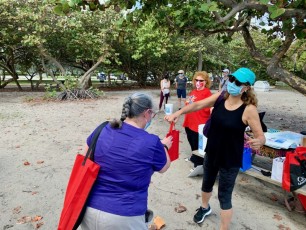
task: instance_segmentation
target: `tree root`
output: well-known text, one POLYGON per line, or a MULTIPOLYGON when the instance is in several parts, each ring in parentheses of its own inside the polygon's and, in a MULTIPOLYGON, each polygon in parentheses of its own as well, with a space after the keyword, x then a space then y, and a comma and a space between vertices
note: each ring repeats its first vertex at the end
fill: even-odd
POLYGON ((95 91, 90 89, 86 90, 82 89, 72 89, 68 90, 68 89, 60 93, 57 97, 58 100, 70 100, 87 99, 96 99, 102 96, 95 91))

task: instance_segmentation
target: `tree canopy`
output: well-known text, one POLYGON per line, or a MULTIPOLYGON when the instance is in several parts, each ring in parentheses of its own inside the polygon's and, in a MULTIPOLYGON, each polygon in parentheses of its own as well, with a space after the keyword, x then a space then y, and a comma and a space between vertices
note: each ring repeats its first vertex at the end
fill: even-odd
MULTIPOLYGON (((159 1, 145 0, 119 0, 105 1, 89 0, 91 1, 80 0, 66 1, 64 0, 57 4, 57 12, 64 12, 60 9, 66 9, 66 13, 73 9, 84 8, 88 6, 90 10, 103 10, 112 6, 118 11, 127 9, 128 15, 125 20, 127 24, 143 23, 143 21, 152 16, 156 19, 158 27, 166 27, 172 32, 176 31, 181 34, 188 34, 208 36, 212 34, 217 34, 218 38, 224 41, 230 41, 235 33, 241 34, 252 58, 265 67, 267 74, 272 78, 276 80, 281 80, 302 93, 306 95, 305 72, 293 71, 287 66, 289 50, 298 40, 304 47, 306 31, 306 2, 302 0, 289 1, 291 0, 258 0, 238 1, 232 0, 205 1, 199 0, 192 1, 172 0, 163 0, 159 1), (277 49, 272 52, 268 55, 261 49, 261 43, 256 43, 252 35, 252 30, 258 30, 266 36, 266 42, 270 42, 276 39, 280 39, 280 43, 277 49), (63 7, 68 4, 69 7, 63 7)), ((306 51, 302 50, 296 54, 295 60, 303 59, 306 51)), ((305 70, 305 63, 301 69, 305 70)), ((296 64, 294 68, 299 68, 296 64)))
POLYGON ((268 75, 270 79, 283 81, 300 92, 306 95, 306 54, 305 29, 306 3, 301 0, 292 1, 278 0, 273 1, 261 0, 236 1, 232 0, 211 1, 151 0, 115 0, 109 1, 87 0, 2 0, 0 7, 0 67, 14 78, 0 82, 2 87, 14 80, 19 87, 18 78, 18 69, 31 74, 46 72, 56 80, 56 75, 67 76, 77 72, 81 76, 79 82, 83 88, 89 88, 91 73, 100 66, 102 70, 109 73, 115 70, 128 74, 130 78, 136 80, 143 85, 150 74, 157 82, 166 71, 174 75, 179 68, 191 73, 202 68, 215 74, 225 67, 229 67, 233 70, 242 66, 251 67, 260 79, 268 75))

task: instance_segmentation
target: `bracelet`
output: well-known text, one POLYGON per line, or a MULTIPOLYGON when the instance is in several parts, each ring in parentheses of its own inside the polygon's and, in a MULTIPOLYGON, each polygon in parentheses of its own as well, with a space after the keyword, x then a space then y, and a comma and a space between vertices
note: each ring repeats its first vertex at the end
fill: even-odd
POLYGON ((166 144, 163 144, 163 145, 166 149, 168 152, 169 150, 166 144))

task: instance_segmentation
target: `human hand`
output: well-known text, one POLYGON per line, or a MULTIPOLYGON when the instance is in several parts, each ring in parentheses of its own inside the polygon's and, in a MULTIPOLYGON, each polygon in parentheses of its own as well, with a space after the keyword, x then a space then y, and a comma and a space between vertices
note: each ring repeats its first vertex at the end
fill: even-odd
POLYGON ((262 143, 260 139, 255 139, 257 138, 252 139, 251 137, 247 137, 247 142, 251 148, 255 150, 259 150, 262 145, 262 143))
POLYGON ((170 149, 172 145, 173 141, 173 137, 171 136, 167 136, 169 137, 165 137, 162 141, 161 140, 162 144, 166 145, 168 149, 170 149))
POLYGON ((168 121, 169 123, 173 122, 176 123, 177 122, 180 115, 181 114, 178 114, 179 111, 176 112, 170 115, 166 115, 164 118, 164 120, 168 121))

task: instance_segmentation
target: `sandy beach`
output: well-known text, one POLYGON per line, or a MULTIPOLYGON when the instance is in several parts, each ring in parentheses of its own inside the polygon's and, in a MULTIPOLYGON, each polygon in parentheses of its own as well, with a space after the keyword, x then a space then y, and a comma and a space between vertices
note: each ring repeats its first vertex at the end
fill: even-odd
MULTIPOLYGON (((96 100, 59 102, 38 100, 44 94, 40 92, 0 92, 0 122, 1 128, 0 151, 0 228, 4 230, 35 229, 55 230, 57 226, 62 206, 66 187, 74 160, 77 153, 83 153, 86 138, 93 130, 97 126, 104 121, 120 117, 121 107, 125 97, 135 91, 109 91, 103 98, 96 100)), ((154 216, 161 216, 167 225, 162 229, 170 230, 219 229, 219 215, 220 209, 217 197, 217 189, 214 189, 211 205, 213 212, 201 225, 195 224, 192 219, 196 210, 200 205, 201 183, 202 177, 187 177, 192 166, 191 162, 186 162, 185 158, 189 157, 191 153, 185 132, 181 125, 183 116, 175 126, 180 130, 180 158, 172 163, 170 169, 164 174, 154 174, 149 190, 149 208, 154 211, 154 216), (175 208, 180 205, 186 206, 187 211, 180 213, 175 212, 175 208)), ((288 212, 283 203, 283 192, 281 188, 266 183, 241 173, 238 177, 233 196, 233 202, 234 214, 231 229, 236 230, 301 230, 306 228, 306 216, 296 212, 288 212)), ((292 90, 273 89, 268 92, 258 92, 259 103, 258 110, 267 112, 264 118, 265 124, 270 128, 297 132, 306 131, 306 97, 292 90)), ((164 113, 160 111, 147 131, 163 138, 168 131, 170 125, 163 120, 164 113)), ((159 90, 143 90, 152 95, 157 106, 159 99, 159 90)), ((176 103, 175 91, 172 89, 169 103, 176 103)))

